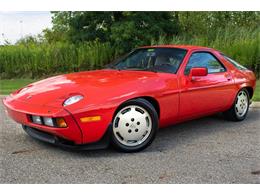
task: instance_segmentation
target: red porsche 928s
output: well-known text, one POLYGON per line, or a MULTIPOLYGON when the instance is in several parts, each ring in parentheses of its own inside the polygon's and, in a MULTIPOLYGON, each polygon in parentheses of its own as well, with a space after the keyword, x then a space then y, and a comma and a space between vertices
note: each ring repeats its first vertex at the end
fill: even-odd
POLYGON ((9 116, 22 125, 24 130, 31 136, 39 140, 65 147, 77 149, 96 149, 105 148, 111 143, 118 149, 125 152, 135 152, 146 148, 154 139, 158 128, 166 126, 219 112, 223 112, 227 119, 235 121, 241 121, 245 119, 248 112, 250 101, 253 95, 256 83, 256 79, 254 73, 220 52, 210 48, 194 46, 167 45, 151 46, 138 48, 117 61, 110 64, 107 69, 60 75, 36 82, 14 92, 3 100, 9 116))

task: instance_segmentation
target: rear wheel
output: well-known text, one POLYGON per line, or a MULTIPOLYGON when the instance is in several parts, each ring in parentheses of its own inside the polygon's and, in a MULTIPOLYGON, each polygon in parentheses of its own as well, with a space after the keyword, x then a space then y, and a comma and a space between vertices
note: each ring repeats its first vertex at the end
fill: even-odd
POLYGON ((224 112, 225 117, 229 120, 236 121, 241 121, 245 119, 247 115, 249 107, 249 95, 247 90, 245 89, 241 89, 238 93, 236 97, 236 99, 233 105, 228 111, 224 112))
POLYGON ((142 150, 151 144, 155 137, 156 132, 158 128, 158 116, 156 111, 152 104, 145 100, 140 98, 141 99, 136 99, 128 101, 121 106, 119 108, 114 117, 113 122, 113 126, 112 141, 114 146, 118 149, 125 152, 136 152, 142 150))

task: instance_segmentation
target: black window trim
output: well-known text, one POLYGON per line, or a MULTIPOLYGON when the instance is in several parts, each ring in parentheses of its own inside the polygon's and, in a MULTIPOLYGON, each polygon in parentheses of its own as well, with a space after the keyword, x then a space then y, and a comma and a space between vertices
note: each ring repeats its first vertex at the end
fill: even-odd
POLYGON ((223 53, 220 53, 221 56, 228 62, 234 66, 237 70, 243 71, 246 70, 250 70, 248 68, 243 65, 242 65, 238 62, 229 56, 223 53), (241 66, 237 66, 236 64, 233 63, 235 62, 240 65, 241 66), (234 62, 230 61, 233 60, 234 62))
POLYGON ((187 63, 186 64, 185 68, 184 69, 184 73, 183 71, 184 75, 188 75, 189 74, 185 74, 185 71, 188 64, 192 55, 195 53, 208 53, 212 55, 220 64, 224 69, 226 71, 220 72, 207 73, 210 74, 217 74, 227 72, 227 69, 224 65, 215 55, 216 54, 214 54, 210 51, 208 51, 204 50, 206 51, 201 50, 197 51, 193 51, 190 55, 187 63))

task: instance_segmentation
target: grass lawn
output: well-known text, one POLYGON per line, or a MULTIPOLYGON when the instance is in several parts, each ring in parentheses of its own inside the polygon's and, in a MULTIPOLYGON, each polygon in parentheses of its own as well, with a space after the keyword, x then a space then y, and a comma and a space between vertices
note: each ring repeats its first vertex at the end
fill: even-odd
POLYGON ((18 89, 27 85, 37 80, 27 79, 11 79, 9 80, 0 80, 0 94, 3 95, 9 94, 17 89, 18 89))
POLYGON ((260 80, 257 80, 256 89, 254 93, 253 100, 254 101, 260 101, 260 80))
MULTIPOLYGON (((24 86, 37 80, 27 79, 12 79, 10 80, 0 80, 0 94, 3 95, 10 94, 11 92, 24 86)), ((257 81, 257 86, 253 99, 255 101, 260 101, 260 80, 257 81)))

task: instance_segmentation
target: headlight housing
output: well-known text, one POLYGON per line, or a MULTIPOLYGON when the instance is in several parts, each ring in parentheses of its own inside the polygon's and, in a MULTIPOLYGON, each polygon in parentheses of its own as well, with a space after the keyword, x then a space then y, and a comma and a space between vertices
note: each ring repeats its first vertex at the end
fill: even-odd
POLYGON ((70 97, 64 101, 63 106, 67 106, 75 103, 81 100, 82 98, 83 100, 83 96, 81 95, 75 95, 70 97))

